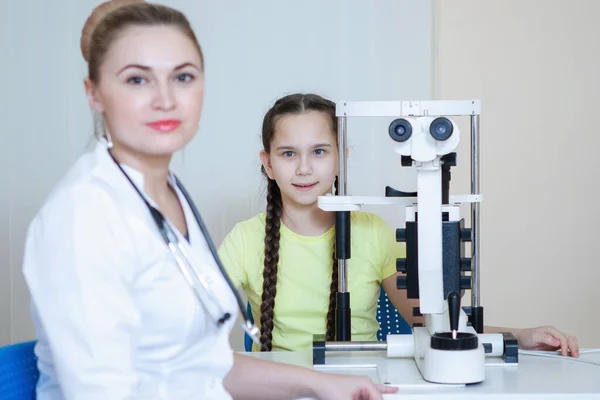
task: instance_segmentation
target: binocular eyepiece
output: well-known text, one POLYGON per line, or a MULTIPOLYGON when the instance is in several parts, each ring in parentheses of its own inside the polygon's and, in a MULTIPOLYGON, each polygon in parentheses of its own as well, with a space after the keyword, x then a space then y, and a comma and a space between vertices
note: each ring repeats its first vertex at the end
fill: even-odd
MULTIPOLYGON (((392 122, 389 127, 389 134, 392 139, 397 142, 404 142, 410 138, 414 130, 421 128, 420 126, 413 126, 413 123, 409 120, 404 118, 400 118, 393 121, 392 122)), ((429 125, 429 133, 436 141, 443 141, 447 140, 451 137, 454 130, 453 124, 447 117, 436 117, 429 125)))

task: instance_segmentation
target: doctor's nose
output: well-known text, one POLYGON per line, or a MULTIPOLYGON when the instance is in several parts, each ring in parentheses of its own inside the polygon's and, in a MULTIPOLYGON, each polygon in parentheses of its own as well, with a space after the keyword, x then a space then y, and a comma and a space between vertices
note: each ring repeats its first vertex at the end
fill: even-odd
POLYGON ((175 108, 176 101, 173 88, 167 84, 158 84, 155 88, 153 95, 152 108, 159 110, 169 110, 175 108))

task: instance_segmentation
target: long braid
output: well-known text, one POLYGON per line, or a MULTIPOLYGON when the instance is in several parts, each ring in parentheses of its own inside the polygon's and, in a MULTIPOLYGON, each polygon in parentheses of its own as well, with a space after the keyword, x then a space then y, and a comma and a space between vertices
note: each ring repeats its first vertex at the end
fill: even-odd
POLYGON ((280 225, 283 207, 280 190, 277 184, 274 180, 268 179, 267 200, 266 214, 264 262, 263 283, 262 303, 260 308, 261 312, 260 322, 261 326, 261 351, 272 351, 272 332, 274 324, 274 312, 280 244, 280 225))
MULTIPOLYGON (((261 351, 272 351, 272 332, 274 324, 274 312, 280 242, 280 225, 283 208, 280 189, 275 181, 270 179, 263 164, 262 172, 268 180, 264 259, 263 288, 260 323, 261 327, 261 351)), ((276 101, 263 118, 262 131, 261 137, 264 150, 267 154, 271 155, 271 144, 274 139, 277 122, 286 115, 296 115, 311 111, 317 111, 323 113, 329 117, 332 136, 336 137, 337 127, 337 120, 335 112, 335 103, 316 94, 295 93, 283 97, 276 101)), ((338 275, 337 262, 334 251, 332 255, 333 266, 328 313, 327 312, 326 332, 327 338, 333 338, 335 334, 335 310, 338 281, 338 275)), ((337 177, 335 185, 337 190, 337 177)))
MULTIPOLYGON (((337 260, 335 256, 335 240, 334 243, 334 248, 332 254, 332 279, 330 287, 329 307, 326 319, 326 340, 331 341, 335 339, 335 315, 336 301, 338 286, 339 277, 338 272, 338 265, 337 260)), ((334 182, 335 192, 336 195, 338 191, 338 179, 337 176, 334 182)))

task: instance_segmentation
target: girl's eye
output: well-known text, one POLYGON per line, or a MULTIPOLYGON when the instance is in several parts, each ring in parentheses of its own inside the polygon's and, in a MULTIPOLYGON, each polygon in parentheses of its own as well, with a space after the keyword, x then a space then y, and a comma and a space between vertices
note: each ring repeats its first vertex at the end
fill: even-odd
POLYGON ((294 153, 291 151, 287 151, 283 153, 283 156, 286 157, 293 157, 294 153))
POLYGON ((325 154, 325 150, 323 149, 316 149, 314 152, 314 154, 318 156, 321 155, 325 154))
POLYGON ((129 78, 127 81, 129 84, 138 85, 145 83, 147 81, 143 78, 138 76, 136 76, 129 78))
POLYGON ((177 75, 177 80, 180 82, 191 82, 194 78, 191 74, 187 73, 184 73, 177 75))

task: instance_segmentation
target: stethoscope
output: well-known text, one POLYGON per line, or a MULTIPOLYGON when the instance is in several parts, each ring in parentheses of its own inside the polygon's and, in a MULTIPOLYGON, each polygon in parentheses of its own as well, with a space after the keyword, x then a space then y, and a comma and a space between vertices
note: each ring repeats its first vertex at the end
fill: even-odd
MULTIPOLYGON (((109 150, 107 150, 112 159, 130 183, 146 205, 160 232, 163 239, 174 257, 179 268, 188 283, 201 303, 214 320, 218 329, 222 326, 231 318, 231 313, 225 311, 211 289, 210 280, 197 272, 190 261, 191 257, 168 222, 157 208, 151 205, 109 150)), ((261 345, 259 337, 260 330, 251 322, 245 310, 241 299, 236 289, 233 285, 220 260, 217 251, 205 225, 193 201, 184 187, 177 177, 173 175, 177 185, 191 209, 197 223, 204 237, 212 255, 223 277, 229 286, 235 297, 242 317, 241 325, 244 330, 257 345, 261 345)))

